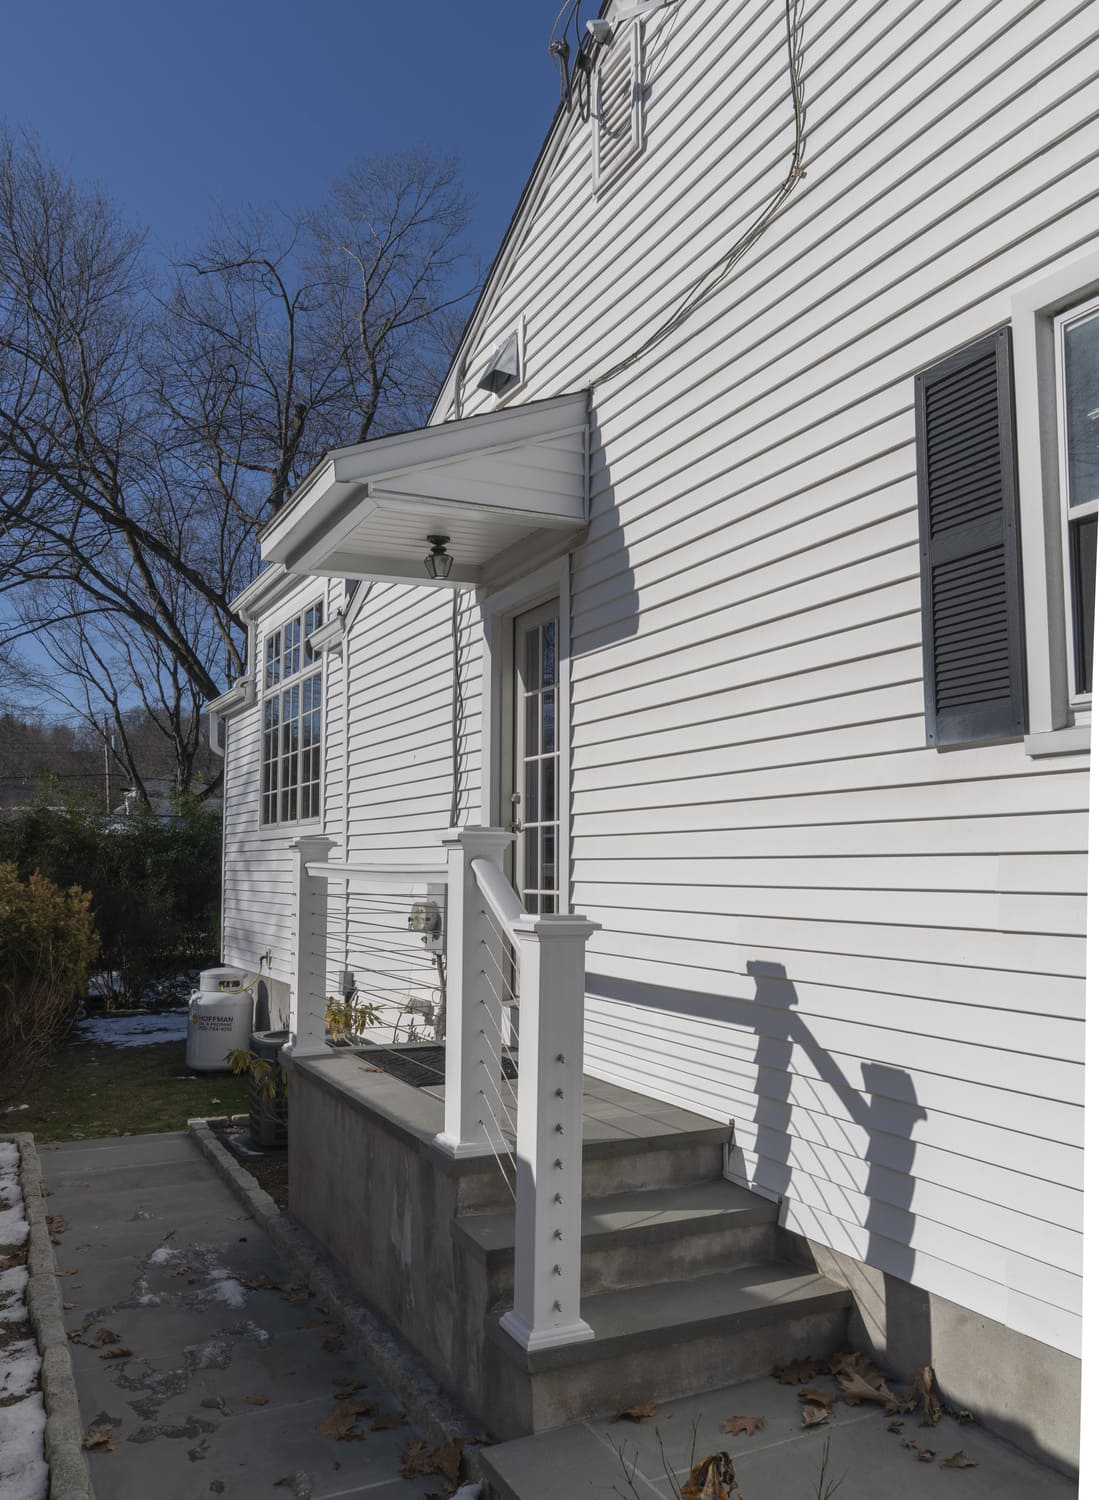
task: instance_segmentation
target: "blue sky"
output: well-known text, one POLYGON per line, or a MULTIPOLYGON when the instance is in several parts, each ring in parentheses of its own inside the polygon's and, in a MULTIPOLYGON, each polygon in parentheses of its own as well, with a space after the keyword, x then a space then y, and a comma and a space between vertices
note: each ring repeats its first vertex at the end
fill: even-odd
MULTIPOLYGON (((11 128, 30 127, 59 166, 77 180, 98 182, 149 235, 150 249, 169 258, 202 241, 213 207, 277 203, 289 208, 314 203, 355 158, 424 142, 459 159, 475 203, 469 245, 487 268, 504 233, 557 106, 560 77, 547 49, 562 0, 312 0, 73 0, 0 0, 4 57, 0 115, 11 128)), ((581 20, 599 13, 598 0, 582 0, 581 20)), ((40 666, 38 653, 28 641, 22 653, 40 666)))
MULTIPOLYGON (((558 75, 546 49, 561 0, 315 0, 185 0, 6 0, 2 7, 5 61, 0 111, 10 126, 33 126, 50 154, 76 178, 97 180, 150 230, 152 247, 170 256, 201 236, 213 202, 308 204, 357 156, 422 141, 460 157, 477 206, 472 245, 484 261, 494 254, 552 117, 558 95, 558 75)), ((598 13, 596 0, 584 0, 583 17, 598 13)))

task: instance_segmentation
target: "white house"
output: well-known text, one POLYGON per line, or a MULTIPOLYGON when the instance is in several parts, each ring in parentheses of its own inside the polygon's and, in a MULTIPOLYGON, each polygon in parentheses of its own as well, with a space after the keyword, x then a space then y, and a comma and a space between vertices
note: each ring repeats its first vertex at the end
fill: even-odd
MULTIPOLYGON (((903 1374, 929 1358, 949 1397, 1062 1466, 1073 1465, 1078 1420, 1085 852, 1099 454, 1099 12, 1075 1, 609 0, 492 269, 427 429, 332 452, 264 531, 266 570, 239 601, 254 633, 251 674, 213 706, 226 723, 224 960, 250 968, 265 954, 271 998, 294 1029, 292 1204, 459 1395, 505 1434, 582 1415, 627 1347, 605 1341, 606 1310, 633 1287, 714 1276, 714 1320, 750 1375, 777 1356, 741 1315, 756 1288, 743 1266, 803 1277, 804 1319, 785 1331, 795 1352, 835 1339, 837 1320, 903 1374), (386 1007, 367 1040, 430 1039, 447 973, 447 1102, 324 1042, 318 998, 350 988, 386 1007), (586 1205, 544 1242, 549 1167, 578 1187, 579 1159, 544 1139, 553 1081, 582 989, 586 1205), (644 1261, 621 1254, 637 1188, 685 1197, 724 1226, 710 1242, 698 1217, 644 1261), (514 1040, 516 970, 521 1001, 517 1164, 511 1080, 483 1060, 514 1040), (746 1261, 719 1204, 770 1236, 746 1261), (544 1255, 565 1292, 537 1310, 544 1255), (521 1184, 515 1230, 501 1188, 514 1169, 521 1184), (626 1136, 661 1159, 626 1169, 626 1136), (518 910, 599 924, 525 923, 518 910), (476 1042, 475 1003, 499 1031, 476 1042), (519 1371, 534 1394, 504 1397, 519 1371)), ((659 1359, 633 1328, 643 1397, 708 1378, 664 1327, 659 1359)))

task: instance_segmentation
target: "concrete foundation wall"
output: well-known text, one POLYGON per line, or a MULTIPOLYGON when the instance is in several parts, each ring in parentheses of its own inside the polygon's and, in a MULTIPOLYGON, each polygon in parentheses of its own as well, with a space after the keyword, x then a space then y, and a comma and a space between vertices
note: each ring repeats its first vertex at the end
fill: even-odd
POLYGON ((851 1341, 870 1352, 892 1372, 907 1378, 920 1364, 931 1363, 942 1390, 951 1404, 970 1411, 986 1426, 1029 1453, 1069 1474, 1074 1473, 1079 1461, 1081 1362, 1051 1347, 817 1243, 805 1241, 820 1272, 849 1288, 855 1301, 850 1318, 851 1341))
POLYGON ((319 1239, 356 1282, 371 1305, 389 1319, 464 1406, 485 1421, 487 1415, 478 1409, 484 1388, 484 1322, 490 1304, 485 1266, 456 1246, 449 1227, 470 1186, 461 1175, 449 1175, 420 1142, 394 1134, 312 1073, 290 1068, 290 1212, 319 1239))

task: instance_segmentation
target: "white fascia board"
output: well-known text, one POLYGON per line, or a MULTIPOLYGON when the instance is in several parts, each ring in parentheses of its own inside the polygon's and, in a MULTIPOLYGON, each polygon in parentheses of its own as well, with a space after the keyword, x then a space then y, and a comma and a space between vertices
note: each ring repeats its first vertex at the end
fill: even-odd
POLYGON ((230 603, 230 608, 248 623, 257 621, 262 615, 275 606, 302 584, 301 577, 289 573, 278 563, 269 566, 238 595, 230 603))
POLYGON ((207 703, 206 710, 211 716, 226 717, 234 712, 251 705, 255 700, 255 684, 251 675, 245 675, 240 678, 228 689, 216 698, 207 703))

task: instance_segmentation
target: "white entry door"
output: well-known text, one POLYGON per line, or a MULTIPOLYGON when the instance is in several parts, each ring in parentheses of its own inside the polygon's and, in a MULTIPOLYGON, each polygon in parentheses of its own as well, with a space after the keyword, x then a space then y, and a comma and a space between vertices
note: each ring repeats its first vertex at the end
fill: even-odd
POLYGON ((515 869, 515 886, 528 913, 551 914, 558 910, 559 874, 559 604, 557 599, 514 618, 514 747, 511 803, 518 836, 515 869))

